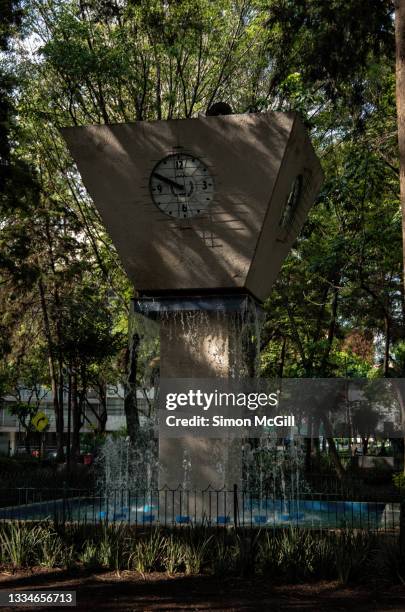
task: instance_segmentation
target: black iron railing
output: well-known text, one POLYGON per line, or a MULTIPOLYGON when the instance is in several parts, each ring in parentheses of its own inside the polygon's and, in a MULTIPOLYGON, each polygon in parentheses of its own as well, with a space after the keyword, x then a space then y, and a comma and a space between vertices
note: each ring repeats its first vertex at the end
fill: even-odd
POLYGON ((320 529, 356 528, 374 530, 397 531, 400 525, 401 505, 399 496, 378 499, 356 498, 341 492, 287 492, 283 494, 275 492, 257 493, 241 490, 235 485, 231 490, 207 488, 201 491, 184 490, 181 486, 175 489, 165 487, 145 491, 126 489, 111 489, 105 492, 100 492, 70 488, 27 488, 0 489, 0 520, 53 520, 59 523, 74 522, 82 523, 121 522, 136 526, 178 526, 204 524, 220 527, 280 528, 289 526, 320 529))

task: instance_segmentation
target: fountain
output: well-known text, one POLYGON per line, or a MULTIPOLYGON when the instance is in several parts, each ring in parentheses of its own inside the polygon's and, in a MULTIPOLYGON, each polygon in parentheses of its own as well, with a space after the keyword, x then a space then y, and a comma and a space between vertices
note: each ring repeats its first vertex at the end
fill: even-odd
MULTIPOLYGON (((239 379, 257 376, 261 304, 269 294, 282 264, 303 224, 322 182, 322 172, 305 130, 297 115, 267 112, 242 115, 211 116, 189 119, 64 128, 62 132, 89 192, 104 221, 128 274, 138 292, 131 311, 159 324, 160 378, 169 381, 179 379, 239 379)), ((243 441, 229 438, 215 439, 184 436, 179 439, 159 438, 159 486, 200 490, 242 487, 243 441)), ((126 450, 122 441, 123 448, 105 448, 106 466, 115 452, 119 461, 144 464, 142 452, 126 450)), ((130 467, 109 476, 128 486, 139 482, 139 471, 130 467)), ((287 483, 282 475, 281 482, 287 497, 287 483)), ((299 489, 299 476, 295 476, 293 488, 299 489)), ((148 483, 143 465, 142 478, 148 483)))
POLYGON ((309 492, 309 486, 301 476, 305 459, 300 439, 292 440, 279 440, 273 435, 267 435, 254 441, 254 445, 247 444, 245 450, 245 487, 249 494, 246 506, 249 511, 255 511, 254 522, 258 524, 277 523, 275 524, 298 522, 304 518, 303 507, 301 503, 301 494, 309 492))

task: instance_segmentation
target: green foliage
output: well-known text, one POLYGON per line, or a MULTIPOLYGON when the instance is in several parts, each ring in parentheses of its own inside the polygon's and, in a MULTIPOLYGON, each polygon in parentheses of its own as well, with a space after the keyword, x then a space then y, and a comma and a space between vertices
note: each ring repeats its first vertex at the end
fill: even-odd
POLYGON ((171 534, 166 540, 165 544, 164 561, 164 565, 169 575, 171 575, 182 570, 184 566, 184 548, 183 543, 176 538, 171 534))
POLYGON ((191 530, 190 532, 190 537, 187 541, 183 543, 183 550, 182 557, 184 560, 186 574, 199 574, 202 570, 208 554, 208 550, 213 536, 208 537, 203 534, 196 537, 191 530))
POLYGON ((95 569, 100 567, 99 558, 99 552, 96 543, 90 541, 86 541, 83 548, 82 552, 78 556, 78 561, 86 567, 91 569, 95 569))
POLYGON ((287 583, 317 579, 339 580, 343 584, 366 581, 371 574, 378 572, 378 579, 387 583, 403 583, 405 579, 403 569, 403 556, 396 540, 360 531, 318 532, 302 529, 246 531, 236 535, 234 531, 187 528, 168 531, 156 529, 141 533, 131 525, 66 525, 63 530, 58 531, 48 523, 38 524, 26 522, 0 522, 0 563, 15 568, 38 565, 46 567, 74 567, 75 563, 92 569, 102 568, 118 571, 129 568, 144 574, 156 571, 165 571, 170 574, 181 572, 192 574, 210 573, 216 575, 262 575, 266 580, 273 579, 287 583))
POLYGON ((256 560, 258 555, 260 532, 256 534, 249 534, 237 535, 234 550, 234 559, 233 563, 237 572, 242 576, 254 574, 257 569, 256 564, 256 560))
POLYGON ((42 527, 38 525, 33 525, 27 526, 22 523, 15 522, 11 522, 2 525, 0 532, 0 548, 3 563, 10 563, 15 567, 23 567, 35 564, 39 546, 44 536, 44 531, 42 527))
POLYGON ((40 462, 37 458, 25 456, 8 458, 10 457, 0 457, 0 488, 3 489, 19 487, 27 487, 28 482, 30 487, 41 489, 46 489, 51 482, 53 487, 58 488, 62 488, 68 483, 71 487, 78 488, 87 488, 91 489, 94 485, 94 471, 91 469, 85 471, 72 469, 70 473, 65 470, 60 469, 56 464, 49 465, 46 461, 40 462))
MULTIPOLYGON (((228 101, 236 112, 271 110, 299 111, 308 127, 325 173, 325 183, 317 203, 286 262, 266 306, 266 320, 262 338, 262 372, 263 376, 362 377, 401 375, 403 331, 401 215, 398 198, 398 158, 396 128, 392 3, 387 0, 290 1, 284 0, 233 2, 204 0, 111 2, 69 0, 23 3, 3 0, 1 6, 0 46, 5 52, 0 75, 5 78, 0 97, 0 224, 0 358, 0 395, 15 389, 15 382, 26 382, 28 372, 35 372, 36 382, 60 390, 67 384, 66 371, 73 375, 80 411, 74 434, 76 444, 90 387, 104 400, 106 384, 126 381, 125 336, 128 326, 128 303, 133 291, 98 214, 85 191, 59 134, 60 126, 193 117, 217 100, 228 101), (29 54, 25 44, 11 44, 23 17, 24 31, 38 46, 29 54)), ((156 342, 143 343, 141 359, 149 364, 157 351, 156 342)), ((19 403, 18 413, 29 429, 29 408, 19 403)), ((100 433, 104 429, 106 412, 95 416, 100 433)), ((152 368, 139 368, 138 383, 152 368)))
POLYGON ((48 69, 57 80, 46 84, 52 98, 72 95, 75 102, 70 109, 79 116, 110 122, 121 118, 142 120, 188 116, 205 109, 216 98, 224 98, 248 106, 252 96, 266 96, 265 60, 266 46, 269 37, 265 27, 265 15, 260 9, 262 3, 252 1, 242 4, 237 3, 182 0, 176 3, 166 4, 142 0, 134 4, 123 5, 113 17, 101 14, 97 3, 89 3, 87 12, 81 11, 76 1, 64 2, 52 22, 52 38, 45 37, 42 52, 48 69), (99 109, 92 108, 92 91, 95 86, 100 88, 99 109), (256 52, 261 63, 259 76, 251 64, 256 52), (243 88, 242 101, 240 93, 241 84, 243 88))
POLYGON ((342 584, 346 584, 351 580, 357 579, 365 567, 366 562, 373 548, 374 543, 374 539, 367 534, 360 532, 355 532, 347 530, 340 533, 336 540, 335 546, 336 548, 335 557, 335 561, 338 579, 342 584))
POLYGON ((396 542, 391 539, 387 539, 386 541, 381 541, 374 551, 369 563, 371 571, 373 571, 380 581, 383 581, 387 583, 393 582, 399 584, 405 585, 405 561, 404 556, 396 542))
POLYGON ((277 534, 264 533, 263 540, 260 546, 258 556, 264 575, 281 575, 288 581, 294 581, 307 578, 314 572, 316 543, 310 532, 292 528, 277 534))
POLYGON ((238 551, 235 545, 231 546, 225 537, 220 537, 218 538, 214 538, 214 545, 210 557, 210 564, 214 575, 222 576, 232 574, 236 571, 236 567, 238 556, 238 551))
POLYGON ((157 529, 151 531, 149 536, 138 540, 135 540, 133 549, 129 557, 129 566, 142 574, 143 574, 160 569, 161 563, 162 551, 164 550, 163 543, 164 541, 159 530, 157 529))
POLYGON ((296 581, 294 580, 305 578, 313 572, 314 542, 309 533, 295 528, 283 533, 279 542, 278 559, 279 567, 288 581, 296 581))
POLYGON ((127 543, 126 539, 127 535, 127 531, 124 525, 116 524, 108 525, 103 523, 101 536, 98 542, 98 559, 102 567, 110 568, 118 571, 124 567, 127 562, 127 543))
POLYGON ((72 564, 73 556, 73 548, 70 546, 66 546, 66 544, 58 534, 46 529, 44 529, 40 540, 38 544, 38 548, 36 553, 36 557, 38 564, 48 568, 61 567, 68 567, 72 564))
POLYGON ((286 54, 287 64, 302 74, 303 81, 307 87, 314 83, 324 87, 329 96, 333 98, 348 96, 351 103, 359 103, 364 85, 362 79, 369 64, 379 60, 382 55, 392 56, 393 42, 392 6, 389 0, 336 0, 326 3, 321 0, 297 2, 281 0, 273 0, 270 4, 270 12, 269 25, 278 29, 280 54, 286 54), (351 84, 351 91, 346 85, 351 84))
POLYGON ((333 579, 336 575, 336 541, 334 541, 333 537, 320 537, 314 539, 312 550, 312 557, 311 561, 312 575, 320 579, 333 579))
POLYGON ((405 473, 404 475, 403 471, 392 476, 392 480, 395 486, 399 489, 401 493, 405 493, 405 473))

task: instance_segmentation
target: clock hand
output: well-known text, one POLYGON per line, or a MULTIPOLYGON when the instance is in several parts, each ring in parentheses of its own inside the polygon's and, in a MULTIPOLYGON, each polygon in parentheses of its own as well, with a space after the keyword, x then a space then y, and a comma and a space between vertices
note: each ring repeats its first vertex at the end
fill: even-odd
POLYGON ((184 185, 182 185, 173 180, 166 177, 154 171, 153 176, 154 176, 163 182, 175 187, 176 188, 182 190, 184 190, 184 185))

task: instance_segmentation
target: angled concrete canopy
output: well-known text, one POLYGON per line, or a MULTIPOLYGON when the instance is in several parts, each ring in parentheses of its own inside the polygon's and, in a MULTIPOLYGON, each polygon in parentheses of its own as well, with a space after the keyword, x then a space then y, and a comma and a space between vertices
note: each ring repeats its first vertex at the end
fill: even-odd
POLYGON ((87 189, 101 215, 131 280, 140 293, 158 295, 173 291, 236 290, 249 292, 263 301, 269 294, 283 261, 302 226, 322 182, 322 170, 302 124, 297 115, 269 112, 258 114, 234 115, 190 119, 65 128, 62 133, 75 160, 87 189), (153 202, 149 185, 151 173, 159 161, 168 155, 179 152, 199 157, 215 181, 214 198, 202 214, 193 218, 175 219, 163 213, 153 202), (291 191, 295 180, 295 204, 291 206, 291 191), (286 215, 286 206, 290 196, 290 209, 286 215))

